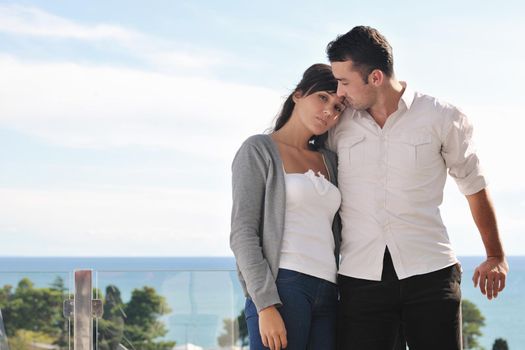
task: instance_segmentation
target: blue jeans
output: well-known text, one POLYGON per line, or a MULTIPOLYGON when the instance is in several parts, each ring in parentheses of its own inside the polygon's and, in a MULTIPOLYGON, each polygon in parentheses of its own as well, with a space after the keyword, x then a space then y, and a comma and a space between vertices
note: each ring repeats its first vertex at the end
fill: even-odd
MULTIPOLYGON (((336 328, 338 292, 336 284, 329 282, 325 280, 287 269, 279 269, 276 281, 277 288, 283 305, 278 309, 283 319, 287 333, 288 350, 297 350, 314 349, 331 350, 335 349, 336 339, 336 328)), ((256 350, 269 349, 262 344, 259 328, 259 318, 253 301, 247 297, 245 307, 245 314, 250 342, 250 350, 256 350)))

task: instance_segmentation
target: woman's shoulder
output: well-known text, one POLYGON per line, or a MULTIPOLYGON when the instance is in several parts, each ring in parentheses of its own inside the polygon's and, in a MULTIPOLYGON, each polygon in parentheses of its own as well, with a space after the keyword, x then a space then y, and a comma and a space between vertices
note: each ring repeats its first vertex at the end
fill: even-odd
POLYGON ((248 137, 242 144, 235 155, 232 164, 232 168, 234 174, 238 174, 242 177, 252 179, 249 181, 254 181, 253 176, 254 174, 267 173, 269 169, 276 160, 275 152, 276 152, 272 143, 273 141, 269 135, 263 134, 259 134, 248 137))
POLYGON ((269 159, 273 158, 272 140, 270 136, 266 134, 257 134, 249 137, 245 139, 237 151, 234 160, 239 160, 243 159, 251 162, 257 159, 265 162, 269 159))
POLYGON ((263 145, 267 143, 268 139, 270 136, 267 134, 257 134, 250 136, 242 143, 244 144, 259 145, 263 145))
POLYGON ((271 137, 267 134, 257 134, 251 136, 246 139, 245 139, 240 148, 242 149, 245 148, 253 149, 254 148, 260 152, 270 152, 272 146, 271 141, 272 143, 271 137))

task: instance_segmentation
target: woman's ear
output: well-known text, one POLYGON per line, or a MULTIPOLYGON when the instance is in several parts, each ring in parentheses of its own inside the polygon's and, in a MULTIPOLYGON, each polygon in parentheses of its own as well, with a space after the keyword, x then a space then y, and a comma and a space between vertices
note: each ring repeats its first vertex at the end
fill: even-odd
POLYGON ((292 98, 294 103, 297 103, 297 100, 303 97, 303 93, 299 90, 293 93, 292 98))

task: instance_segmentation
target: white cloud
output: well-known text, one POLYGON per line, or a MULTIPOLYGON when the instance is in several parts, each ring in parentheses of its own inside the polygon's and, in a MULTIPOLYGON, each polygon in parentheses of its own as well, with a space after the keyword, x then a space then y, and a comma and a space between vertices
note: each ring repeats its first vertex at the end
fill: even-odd
POLYGON ((28 36, 43 39, 62 39, 82 41, 99 45, 107 45, 107 49, 121 48, 131 56, 141 59, 150 65, 154 70, 183 72, 189 69, 205 72, 214 67, 224 65, 234 65, 239 64, 232 55, 223 52, 192 47, 180 42, 174 42, 150 35, 118 25, 105 23, 87 24, 80 23, 58 16, 35 7, 16 5, 0 5, 0 32, 16 35, 28 36), (181 49, 184 45, 185 49, 181 49))
POLYGON ((0 246, 0 255, 10 255, 14 252, 18 255, 144 255, 228 255, 228 240, 229 228, 227 222, 231 201, 228 193, 204 191, 182 188, 138 188, 111 188, 84 190, 0 188, 0 231, 11 237, 0 246), (20 241, 26 240, 27 244, 19 245, 20 241))
POLYGON ((267 127, 278 110, 282 100, 280 95, 274 91, 254 86, 227 83, 210 79, 183 77, 113 67, 91 66, 68 63, 23 63, 12 57, 0 56, 0 93, 2 100, 0 107, 0 125, 41 137, 56 144, 72 147, 100 148, 123 147, 134 145, 152 148, 166 148, 219 158, 230 158, 235 149, 247 135, 263 131, 267 127))
POLYGON ((147 55, 151 61, 156 63, 156 65, 163 67, 183 67, 186 69, 200 70, 204 67, 209 67, 219 65, 226 60, 216 55, 197 55, 180 52, 171 51, 172 52, 155 52, 147 55))
POLYGON ((145 38, 139 33, 116 25, 100 24, 90 26, 78 24, 73 21, 54 15, 37 8, 12 4, 10 5, 0 5, 0 31, 12 34, 59 38, 97 41, 98 40, 112 40, 124 42, 130 42, 134 40, 142 40, 145 38))
POLYGON ((521 108, 516 104, 498 104, 486 101, 476 106, 465 106, 465 110, 469 116, 474 126, 474 138, 482 166, 487 175, 489 186, 493 191, 512 192, 525 191, 525 184, 523 180, 525 173, 525 164, 520 160, 519 151, 524 148, 522 131, 525 127, 525 120, 517 112, 521 108))

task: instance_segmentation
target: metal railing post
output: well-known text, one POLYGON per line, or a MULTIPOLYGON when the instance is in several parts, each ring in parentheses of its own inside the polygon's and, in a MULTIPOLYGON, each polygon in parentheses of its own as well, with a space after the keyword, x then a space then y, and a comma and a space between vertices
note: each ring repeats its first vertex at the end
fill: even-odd
POLYGON ((77 270, 74 275, 75 279, 74 317, 74 350, 93 350, 93 345, 92 339, 93 335, 92 302, 92 270, 77 270))
POLYGON ((75 292, 73 300, 69 299, 64 301, 64 316, 70 319, 74 317, 74 350, 93 350, 93 318, 102 318, 103 310, 102 300, 92 299, 92 270, 76 270, 74 274, 75 278, 75 292))

